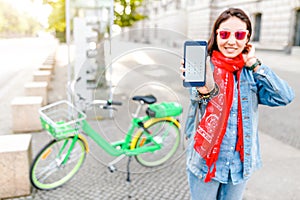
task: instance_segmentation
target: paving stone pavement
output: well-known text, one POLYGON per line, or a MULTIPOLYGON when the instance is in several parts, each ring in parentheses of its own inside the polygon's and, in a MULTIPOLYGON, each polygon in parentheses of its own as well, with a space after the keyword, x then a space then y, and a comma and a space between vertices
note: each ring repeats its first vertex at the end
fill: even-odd
MULTIPOLYGON (((42 191, 34 189, 30 197, 18 198, 19 199, 82 199, 99 199, 103 200, 116 199, 155 199, 159 200, 164 199, 176 199, 180 200, 189 199, 189 195, 185 173, 185 161, 184 156, 177 154, 178 158, 164 167, 153 169, 146 168, 141 166, 132 158, 131 166, 131 182, 126 182, 127 174, 126 170, 127 162, 126 158, 116 165, 118 171, 112 173, 107 169, 107 164, 112 158, 106 155, 94 142, 89 139, 90 148, 91 152, 87 156, 84 164, 80 170, 71 181, 61 187, 54 190, 46 191, 42 191)), ((33 155, 48 141, 51 139, 46 133, 33 133, 33 155)), ((183 152, 182 150, 177 152, 183 152)))

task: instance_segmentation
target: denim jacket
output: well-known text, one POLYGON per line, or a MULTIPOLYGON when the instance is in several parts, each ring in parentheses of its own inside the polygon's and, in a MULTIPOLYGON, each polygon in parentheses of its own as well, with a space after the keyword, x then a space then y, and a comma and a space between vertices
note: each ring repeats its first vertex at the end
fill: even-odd
MULTIPOLYGON (((258 106, 259 104, 271 106, 283 106, 288 104, 294 99, 294 93, 290 86, 285 81, 281 79, 268 67, 262 64, 259 69, 255 72, 249 70, 244 67, 240 77, 240 89, 242 109, 242 116, 244 148, 243 179, 247 180, 254 171, 260 168, 262 164, 259 144, 258 131, 258 106)), ((196 122, 196 116, 198 113, 200 120, 205 111, 206 105, 207 102, 199 98, 196 88, 190 88, 190 104, 187 118, 185 126, 185 134, 189 139, 187 153, 187 168, 194 174, 201 179, 204 178, 208 170, 205 161, 194 149, 194 141, 193 139, 198 121, 196 122), (198 105, 200 109, 197 109, 198 105)))

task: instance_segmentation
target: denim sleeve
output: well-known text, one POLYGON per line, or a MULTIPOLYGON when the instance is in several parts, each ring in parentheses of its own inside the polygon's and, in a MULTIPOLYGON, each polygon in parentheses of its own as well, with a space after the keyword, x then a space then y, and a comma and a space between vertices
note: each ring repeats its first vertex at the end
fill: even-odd
POLYGON ((194 101, 199 101, 200 99, 199 93, 197 92, 196 87, 191 87, 190 89, 189 87, 190 99, 194 101))
POLYGON ((196 118, 197 104, 196 106, 197 102, 192 100, 191 99, 188 112, 186 121, 185 126, 185 131, 184 131, 186 135, 187 138, 189 138, 194 134, 195 130, 195 122, 196 118))
POLYGON ((259 69, 254 73, 254 77, 258 90, 258 99, 260 104, 271 106, 281 106, 289 104, 294 98, 294 93, 292 89, 288 84, 288 83, 277 76, 269 67, 265 65, 261 65, 259 69))
MULTIPOLYGON (((197 111, 197 109, 199 105, 200 102, 201 104, 201 98, 200 100, 199 95, 196 89, 197 88, 191 88, 189 89, 190 97, 190 102, 188 111, 185 126, 185 131, 184 131, 188 139, 189 138, 195 133, 195 123, 197 111)), ((201 116, 200 117, 201 110, 200 112, 198 112, 199 116, 199 120, 201 116)))

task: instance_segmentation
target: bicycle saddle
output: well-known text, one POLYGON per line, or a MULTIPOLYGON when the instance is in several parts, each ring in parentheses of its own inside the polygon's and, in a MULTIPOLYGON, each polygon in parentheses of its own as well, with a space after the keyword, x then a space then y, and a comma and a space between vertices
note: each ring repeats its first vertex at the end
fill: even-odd
POLYGON ((148 104, 152 104, 156 102, 157 100, 155 96, 151 95, 147 95, 143 96, 134 96, 132 99, 132 100, 137 101, 142 101, 148 104))

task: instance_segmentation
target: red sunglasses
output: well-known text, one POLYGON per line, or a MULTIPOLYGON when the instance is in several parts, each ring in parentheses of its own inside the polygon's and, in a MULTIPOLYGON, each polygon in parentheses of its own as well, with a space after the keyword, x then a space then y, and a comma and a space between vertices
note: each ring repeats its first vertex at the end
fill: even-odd
MULTIPOLYGON (((246 36, 248 32, 248 30, 242 30, 234 32, 234 35, 237 40, 241 40, 245 39, 246 36)), ((231 31, 221 30, 216 32, 219 33, 220 38, 223 39, 228 39, 230 37, 231 33, 231 31)))

